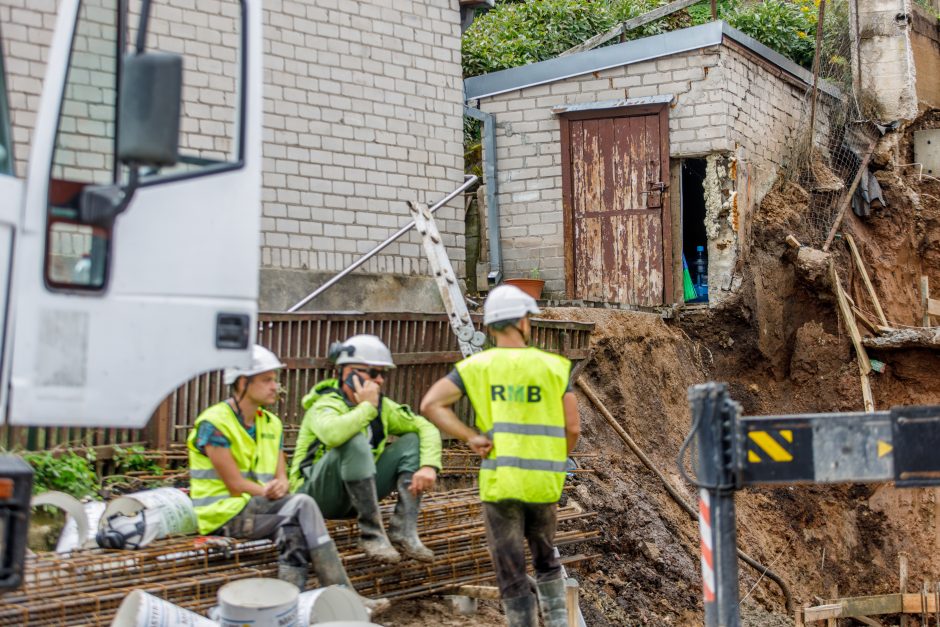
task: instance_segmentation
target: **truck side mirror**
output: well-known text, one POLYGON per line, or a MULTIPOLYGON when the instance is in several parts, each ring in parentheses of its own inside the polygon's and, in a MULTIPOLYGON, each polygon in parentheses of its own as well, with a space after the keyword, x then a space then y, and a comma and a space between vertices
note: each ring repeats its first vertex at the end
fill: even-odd
POLYGON ((174 165, 178 160, 183 64, 182 56, 176 54, 160 52, 141 52, 125 57, 120 87, 119 109, 117 117, 117 161, 130 168, 130 177, 127 185, 89 185, 83 189, 79 206, 79 219, 83 224, 107 226, 127 207, 135 192, 138 183, 140 167, 157 168, 174 165))
POLYGON ((178 160, 183 64, 182 57, 176 54, 160 52, 145 52, 125 57, 121 81, 117 131, 118 135, 117 158, 122 164, 130 166, 151 166, 158 167, 174 165, 178 160))

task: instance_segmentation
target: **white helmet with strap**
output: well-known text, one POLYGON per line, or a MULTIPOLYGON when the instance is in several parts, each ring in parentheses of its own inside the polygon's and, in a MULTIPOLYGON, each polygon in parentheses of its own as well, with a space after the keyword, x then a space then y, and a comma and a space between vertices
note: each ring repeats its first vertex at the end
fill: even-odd
POLYGON ((485 301, 483 323, 487 325, 503 321, 519 320, 530 314, 536 314, 540 313, 536 300, 517 287, 503 284, 498 286, 491 291, 485 301))
POLYGON ((251 362, 249 368, 227 368, 224 370, 223 379, 224 384, 229 385, 233 384, 240 377, 251 377, 263 373, 284 368, 285 366, 273 352, 260 345, 256 344, 252 347, 251 362))
POLYGON ((377 336, 368 334, 361 334, 350 337, 341 343, 334 343, 330 348, 329 359, 338 366, 349 364, 360 364, 391 369, 395 368, 390 350, 377 336))

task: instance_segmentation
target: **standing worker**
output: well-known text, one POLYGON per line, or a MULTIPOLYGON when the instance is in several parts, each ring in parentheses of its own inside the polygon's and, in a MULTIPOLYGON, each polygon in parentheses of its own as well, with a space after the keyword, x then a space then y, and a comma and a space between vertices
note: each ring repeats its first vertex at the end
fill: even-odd
MULTIPOLYGON (((278 549, 278 578, 304 589, 311 562, 321 586, 342 585, 354 591, 316 502, 307 495, 290 495, 280 418, 262 407, 276 402, 278 394, 277 371, 284 366, 270 350, 255 344, 249 369, 231 368, 224 371, 224 383, 231 386, 231 397, 208 408, 199 415, 188 438, 191 495, 201 534, 253 539, 267 538, 276 542, 278 549)), ((374 614, 390 606, 386 599, 372 600, 362 598, 363 602, 374 614)))
POLYGON ((577 443, 580 425, 576 398, 570 387, 571 363, 566 358, 528 346, 531 336, 530 314, 540 313, 535 300, 514 286, 499 286, 492 291, 484 303, 484 321, 497 346, 460 361, 451 373, 434 384, 422 400, 420 411, 442 430, 468 443, 472 450, 483 457, 478 481, 486 526, 488 547, 495 567, 503 605, 510 627, 536 627, 537 621, 536 598, 526 575, 524 540, 528 542, 536 572, 539 607, 546 627, 567 627, 565 584, 554 548, 557 507, 565 479, 567 458, 577 443), (451 408, 465 394, 475 409, 477 432, 461 422, 451 408))
POLYGON ((359 545, 368 556, 387 564, 397 563, 402 558, 395 545, 407 556, 420 561, 432 562, 435 554, 422 543, 417 533, 417 520, 422 494, 434 486, 441 463, 441 440, 439 431, 424 418, 415 414, 408 406, 397 403, 380 393, 386 372, 395 367, 388 347, 376 335, 354 335, 330 348, 330 358, 336 366, 338 378, 321 381, 303 398, 302 405, 307 410, 302 422, 290 471, 291 489, 312 496, 328 519, 357 515, 360 532, 359 545), (383 526, 378 501, 397 489, 398 498, 387 535, 383 526), (389 443, 390 434, 398 439, 389 443))

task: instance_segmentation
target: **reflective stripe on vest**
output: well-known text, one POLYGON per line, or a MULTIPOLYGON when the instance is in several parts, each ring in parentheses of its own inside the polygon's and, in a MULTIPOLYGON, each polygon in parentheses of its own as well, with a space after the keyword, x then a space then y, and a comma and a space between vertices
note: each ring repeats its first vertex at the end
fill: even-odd
POLYGON ((261 412, 255 419, 255 438, 250 437, 230 406, 225 401, 207 409, 198 416, 188 439, 191 497, 197 517, 201 535, 211 533, 220 528, 243 509, 251 497, 246 492, 236 498, 231 495, 207 456, 200 452, 195 445, 198 429, 202 422, 209 421, 224 435, 231 445, 230 451, 243 478, 263 484, 275 477, 280 454, 282 424, 278 417, 266 411, 261 412))
POLYGON ((563 397, 567 389, 571 363, 563 357, 530 347, 526 348, 494 348, 472 356, 458 363, 456 367, 475 411, 478 428, 493 440, 493 449, 488 459, 482 461, 479 479, 481 500, 491 502, 512 499, 532 503, 555 503, 560 497, 566 474, 567 448, 563 397))

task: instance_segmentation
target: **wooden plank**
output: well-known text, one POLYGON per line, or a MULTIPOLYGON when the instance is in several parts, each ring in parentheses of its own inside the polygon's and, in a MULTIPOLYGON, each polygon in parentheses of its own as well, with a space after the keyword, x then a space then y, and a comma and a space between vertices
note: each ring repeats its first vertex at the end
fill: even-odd
MULTIPOLYGON (((907 553, 903 552, 899 552, 899 592, 903 595, 906 591, 908 585, 909 569, 909 557, 907 553)), ((910 622, 909 619, 906 615, 902 614, 900 618, 900 627, 909 627, 910 622)))
POLYGON ((940 300, 928 298, 926 308, 927 312, 927 316, 935 316, 940 317, 940 300))
POLYGON ((845 238, 862 279, 866 290, 873 304, 876 313, 882 325, 888 326, 888 322, 883 311, 876 293, 870 280, 869 275, 853 238, 851 234, 846 233, 845 238))
POLYGON ((878 335, 879 331, 879 326, 870 320, 865 313, 856 307, 853 306, 852 309, 859 322, 874 334, 878 335))
POLYGON ((657 8, 639 16, 635 17, 592 37, 584 42, 561 53, 557 56, 564 56, 590 50, 633 29, 666 16, 695 4, 701 0, 675 0, 674 2, 657 8))
POLYGON ((786 243, 792 248, 799 249, 801 246, 800 242, 792 235, 788 235, 785 239, 786 243))
MULTIPOLYGON (((871 387, 869 374, 860 371, 860 381, 863 399, 864 411, 869 412, 875 412, 875 407, 871 387)), ((862 366, 860 361, 859 366, 861 371, 862 366)))
POLYGON ((854 315, 848 303, 841 285, 841 282, 835 268, 834 261, 830 258, 829 268, 831 281, 836 294, 837 300, 843 323, 849 334, 856 351, 861 374, 868 374, 871 370, 871 365, 860 334, 856 325, 854 315))
POLYGON ((872 156, 875 145, 874 140, 861 162, 852 183, 846 191, 841 201, 833 224, 830 230, 822 250, 827 252, 839 228, 856 189, 858 186, 872 156))
POLYGON ((828 604, 812 607, 804 608, 803 613, 803 619, 805 623, 811 623, 824 620, 828 620, 832 618, 838 618, 843 616, 843 608, 839 602, 834 604, 828 604))
POLYGON ((567 116, 560 116, 560 128, 562 167, 563 238, 565 278, 565 292, 568 299, 576 299, 575 276, 575 258, 574 209, 572 198, 572 138, 573 126, 567 116))
POLYGON ((932 593, 925 596, 921 593, 906 593, 902 595, 902 607, 900 611, 909 614, 920 614, 924 612, 932 613, 937 611, 937 604, 935 596, 932 593))

